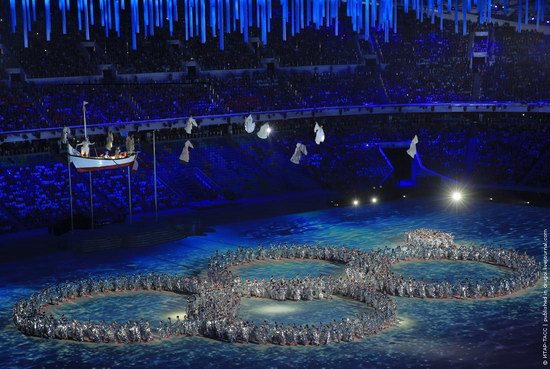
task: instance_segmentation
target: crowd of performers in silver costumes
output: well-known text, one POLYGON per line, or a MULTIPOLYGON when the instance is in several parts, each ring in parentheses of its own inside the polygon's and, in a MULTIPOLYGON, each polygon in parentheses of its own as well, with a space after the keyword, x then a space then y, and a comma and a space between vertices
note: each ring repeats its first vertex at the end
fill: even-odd
POLYGON ((13 320, 17 328, 27 335, 48 338, 92 342, 115 343, 147 342, 178 336, 201 336, 229 342, 287 345, 322 345, 343 341, 347 342, 373 335, 395 324, 397 317, 397 305, 391 296, 423 298, 488 298, 507 295, 535 285, 540 277, 540 266, 533 257, 507 249, 455 244, 452 234, 425 229, 419 229, 406 234, 406 242, 400 246, 367 252, 352 248, 302 244, 263 246, 256 248, 240 248, 211 256, 206 276, 185 276, 154 273, 91 278, 50 286, 15 304, 13 311, 13 320), (114 292, 147 290, 164 291, 188 295, 187 315, 154 323, 143 319, 121 323, 113 323, 69 320, 64 315, 59 318, 47 313, 47 307, 82 297, 114 292), (238 318, 241 298, 262 298, 298 301, 302 300, 329 299, 334 296, 350 298, 366 304, 370 309, 353 316, 336 321, 304 325, 243 321, 238 318), (391 269, 391 265, 408 260, 439 260, 443 259, 476 261, 509 268, 510 272, 499 278, 484 280, 464 280, 457 283, 420 281, 395 274, 391 269), (278 260, 282 259, 310 259, 345 264, 345 273, 339 276, 330 276, 261 280, 243 280, 231 271, 232 267, 264 260, 278 260))

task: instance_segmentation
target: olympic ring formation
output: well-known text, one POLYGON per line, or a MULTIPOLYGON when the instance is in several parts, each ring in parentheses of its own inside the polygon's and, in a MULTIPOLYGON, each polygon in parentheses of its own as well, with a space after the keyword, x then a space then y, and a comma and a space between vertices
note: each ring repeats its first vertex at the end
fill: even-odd
POLYGON ((455 245, 452 234, 425 229, 419 229, 408 233, 404 243, 394 248, 367 252, 344 247, 299 245, 277 245, 266 248, 238 248, 235 252, 217 253, 210 258, 206 278, 152 273, 102 278, 94 277, 47 287, 35 293, 28 300, 22 299, 13 306, 13 321, 17 328, 26 335, 48 338, 92 342, 115 343, 147 342, 177 336, 201 336, 229 342, 288 345, 320 345, 343 341, 351 341, 375 334, 395 324, 397 317, 397 307, 391 295, 418 298, 489 298, 506 295, 534 286, 540 277, 540 267, 532 256, 522 255, 512 250, 471 245, 455 245), (189 295, 187 306, 187 317, 154 325, 145 320, 111 323, 69 320, 46 314, 45 309, 48 305, 58 305, 73 299, 103 293, 142 290, 164 291, 189 295), (350 298, 366 304, 371 310, 341 320, 303 326, 242 321, 237 318, 242 298, 265 298, 277 300, 302 300, 329 299, 335 296, 350 298), (511 271, 506 276, 489 280, 466 280, 456 283, 419 281, 394 274, 391 270, 391 265, 408 260, 435 260, 439 259, 475 261, 505 267, 511 271), (345 273, 340 276, 331 276, 262 280, 243 280, 231 272, 230 267, 265 260, 276 260, 280 259, 312 259, 345 264, 345 273))

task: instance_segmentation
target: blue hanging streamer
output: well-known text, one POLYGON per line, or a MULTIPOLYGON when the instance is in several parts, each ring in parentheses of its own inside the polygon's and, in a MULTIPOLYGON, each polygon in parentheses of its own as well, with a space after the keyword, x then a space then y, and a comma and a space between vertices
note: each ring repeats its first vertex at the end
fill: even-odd
POLYGON ((173 36, 173 21, 172 0, 167 0, 166 5, 166 11, 169 27, 169 32, 170 36, 173 36))
POLYGON ((224 23, 223 8, 224 0, 217 0, 218 2, 218 10, 219 40, 219 46, 220 50, 224 50, 224 23))
POLYGON ((135 50, 137 49, 137 45, 136 34, 138 29, 137 27, 137 23, 139 20, 137 16, 137 14, 138 0, 130 0, 131 13, 132 39, 132 49, 135 50))
POLYGON ((95 23, 94 17, 95 19, 94 13, 94 9, 93 0, 90 0, 89 8, 90 16, 90 24, 92 25, 96 24, 95 23))
POLYGON ((114 10, 115 24, 115 30, 117 34, 118 37, 120 37, 120 13, 119 15, 120 7, 120 0, 115 0, 114 2, 115 12, 114 10))
POLYGON ((231 32, 230 9, 230 0, 225 0, 225 32, 229 33, 231 32))
POLYGON ((439 27, 442 32, 443 28, 443 0, 438 0, 438 7, 439 23, 439 27))
POLYGON ((11 21, 11 25, 12 33, 15 33, 16 29, 17 22, 16 9, 16 5, 15 0, 10 0, 11 21))
MULTIPOLYGON (((170 36, 174 37, 174 28, 179 21, 178 17, 183 13, 182 21, 186 40, 200 35, 201 42, 206 43, 207 23, 209 21, 212 37, 219 37, 219 48, 224 49, 225 34, 238 31, 248 43, 249 28, 254 27, 259 30, 260 41, 266 45, 271 27, 272 14, 274 5, 272 0, 210 0, 208 5, 204 0, 129 0, 128 12, 131 19, 132 49, 137 49, 137 35, 143 26, 143 37, 153 36, 156 28, 161 28, 167 23, 170 36)), ((345 9, 345 13, 350 19, 353 31, 357 33, 364 33, 365 39, 369 40, 371 26, 384 32, 384 40, 389 42, 389 32, 397 32, 398 7, 402 7, 406 14, 411 7, 415 12, 417 19, 422 22, 425 16, 430 17, 431 23, 435 24, 436 11, 439 17, 439 29, 443 30, 444 0, 397 0, 348 0, 344 3, 340 0, 280 0, 282 37, 286 41, 289 26, 292 36, 296 35, 307 26, 314 25, 317 30, 322 26, 333 29, 334 35, 339 36, 339 12, 345 9)), ((61 21, 63 34, 67 33, 67 13, 70 9, 72 1, 76 2, 77 10, 78 30, 85 30, 86 40, 90 40, 90 27, 95 22, 94 5, 99 6, 98 16, 107 38, 112 29, 116 30, 117 37, 121 36, 122 11, 127 9, 125 0, 57 0, 61 21)), ((37 17, 36 0, 10 0, 11 24, 12 33, 16 31, 19 3, 23 20, 24 43, 28 48, 28 33, 37 17)), ((462 5, 462 34, 467 35, 467 14, 473 7, 477 8, 480 23, 492 23, 494 0, 463 0, 462 5)), ((520 0, 517 7, 518 19, 517 31, 521 32, 522 23, 528 24, 530 20, 529 9, 529 0, 525 0, 525 4, 520 0)), ((44 0, 44 9, 46 28, 45 38, 49 41, 51 37, 51 0, 44 0)), ((533 0, 536 27, 540 27, 540 20, 544 20, 545 0, 533 0)), ((461 3, 454 1, 454 16, 455 32, 458 33, 458 9, 461 3)), ((447 13, 453 12, 452 0, 447 0, 447 13)), ((505 11, 508 7, 508 0, 503 0, 505 11)))
POLYGON ((88 41, 90 40, 89 21, 88 1, 89 0, 84 0, 84 5, 83 3, 84 9, 84 19, 86 40, 88 41))
POLYGON ((46 40, 49 41, 51 40, 51 23, 50 0, 45 0, 44 4, 45 6, 45 10, 46 30, 46 40))
POLYGON ((153 7, 152 9, 153 1, 151 0, 142 0, 143 16, 143 21, 144 37, 147 37, 148 33, 148 30, 151 22, 151 18, 153 14, 153 7))
POLYGON ((78 30, 81 31, 82 29, 82 23, 81 19, 82 5, 83 0, 78 0, 77 5, 77 14, 78 26, 78 30))
MULTIPOLYGON (((369 4, 370 0, 365 0, 365 8, 364 27, 364 36, 366 41, 368 41, 370 37, 370 24, 369 20, 370 16, 370 9, 369 4)), ((372 0, 374 1, 376 0, 372 0)))
POLYGON ((206 1, 204 0, 194 0, 193 3, 193 8, 195 11, 195 35, 198 35, 199 33, 199 26, 200 28, 199 21, 199 1, 206 1))
MULTIPOLYGON (((154 8, 154 3, 150 0, 149 1, 149 15, 147 23, 149 28, 149 32, 148 32, 150 36, 154 36, 155 31, 155 8, 158 13, 160 11, 162 4, 158 3, 158 7, 154 8)), ((144 26, 144 34, 147 34, 147 28, 148 27, 144 26)), ((159 24, 157 24, 157 27, 159 27, 159 24)))
POLYGON ((462 6, 463 22, 463 35, 465 36, 467 33, 467 5, 466 1, 463 0, 462 6))
POLYGON ((521 18, 522 12, 522 1, 520 0, 518 0, 518 9, 517 14, 518 12, 517 19, 517 32, 521 32, 522 22, 521 18))
POLYGON ((200 0, 201 23, 201 41, 202 43, 206 43, 206 26, 205 7, 205 2, 204 0, 200 0))
POLYGON ((455 0, 454 15, 454 19, 455 33, 458 33, 458 0, 455 0))
POLYGON ((32 12, 33 22, 36 22, 36 0, 32 0, 32 12))
POLYGON ((184 0, 184 36, 186 41, 188 41, 189 37, 188 25, 189 23, 188 11, 189 3, 188 5, 188 0, 184 0))
POLYGON ((27 25, 28 19, 27 15, 28 5, 27 0, 22 0, 23 23, 23 27, 24 35, 23 33, 24 39, 24 47, 28 49, 28 23, 27 25))

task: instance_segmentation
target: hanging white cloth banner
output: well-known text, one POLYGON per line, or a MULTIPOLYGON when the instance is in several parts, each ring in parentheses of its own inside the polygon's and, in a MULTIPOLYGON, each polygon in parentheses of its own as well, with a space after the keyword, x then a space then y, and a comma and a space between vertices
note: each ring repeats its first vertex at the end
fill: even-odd
POLYGON ((194 150, 194 147, 190 141, 188 139, 185 143, 184 147, 180 155, 179 160, 183 161, 187 163, 188 163, 190 159, 189 148, 193 148, 194 150))
POLYGON ((198 126, 195 120, 191 115, 187 121, 186 125, 185 130, 187 134, 191 134, 192 132, 193 127, 198 127, 198 126))
POLYGON ((294 154, 293 155, 290 160, 293 163, 299 165, 302 158, 302 154, 303 155, 307 156, 307 149, 305 145, 301 143, 297 143, 294 154))
POLYGON ((245 118, 244 127, 245 125, 245 131, 248 133, 253 133, 255 129, 255 123, 251 115, 250 115, 245 118))
POLYGON ((63 130, 62 138, 62 142, 63 144, 67 144, 69 135, 70 135, 71 131, 69 127, 64 127, 63 130))
POLYGON ((80 152, 72 147, 70 144, 67 144, 67 150, 69 155, 76 156, 80 156, 80 152))
POLYGON ((266 123, 261 126, 259 132, 258 130, 257 136, 262 139, 267 139, 270 133, 271 133, 271 129, 268 123, 266 123))
POLYGON ((408 150, 406 151, 408 155, 412 158, 415 158, 416 154, 417 154, 416 145, 419 142, 418 139, 417 135, 415 135, 410 144, 410 146, 408 150))
POLYGON ((320 145, 320 143, 324 142, 325 138, 323 127, 321 126, 316 122, 315 124, 314 131, 316 134, 315 141, 317 145, 320 145))

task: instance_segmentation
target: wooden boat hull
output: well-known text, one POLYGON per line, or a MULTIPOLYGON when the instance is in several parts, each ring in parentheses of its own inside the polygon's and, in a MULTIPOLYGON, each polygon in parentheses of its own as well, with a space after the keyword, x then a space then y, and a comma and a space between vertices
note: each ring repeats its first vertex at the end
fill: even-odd
POLYGON ((120 168, 124 168, 133 165, 136 159, 136 153, 125 158, 115 159, 104 158, 98 157, 84 157, 72 155, 69 155, 71 161, 79 173, 80 172, 86 172, 104 170, 108 170, 120 168))

